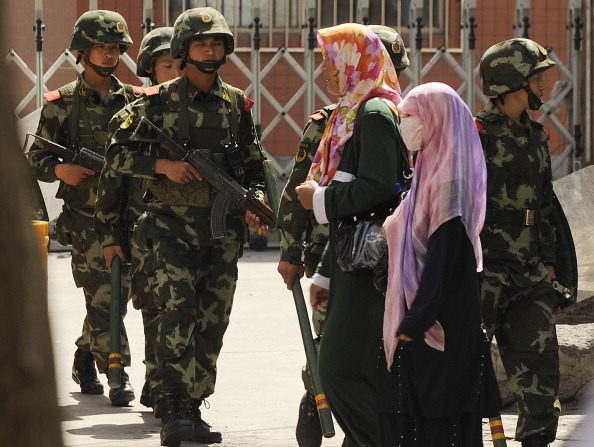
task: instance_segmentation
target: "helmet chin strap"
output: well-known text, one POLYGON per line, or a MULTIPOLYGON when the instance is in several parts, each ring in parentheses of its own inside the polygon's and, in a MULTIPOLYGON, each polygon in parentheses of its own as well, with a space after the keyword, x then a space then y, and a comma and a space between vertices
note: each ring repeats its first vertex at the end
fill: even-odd
POLYGON ((99 75, 103 77, 107 77, 113 74, 113 73, 116 69, 119 63, 119 57, 117 62, 114 66, 108 67, 99 66, 91 62, 90 61, 87 55, 86 54, 84 58, 85 60, 85 64, 89 66, 99 75))
POLYGON ((535 94, 532 90, 529 85, 524 86, 524 88, 527 94, 529 108, 532 110, 536 110, 540 109, 543 104, 543 102, 540 97, 535 94))
POLYGON ((226 63, 226 55, 224 55, 222 59, 218 61, 212 62, 202 62, 196 61, 186 56, 185 62, 194 66, 200 71, 207 74, 213 73, 217 71, 222 65, 226 63))

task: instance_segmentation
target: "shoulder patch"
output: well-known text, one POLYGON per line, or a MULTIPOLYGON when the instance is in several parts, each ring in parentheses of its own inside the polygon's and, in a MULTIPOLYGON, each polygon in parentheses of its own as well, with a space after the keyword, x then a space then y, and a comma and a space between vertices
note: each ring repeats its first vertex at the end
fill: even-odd
POLYGON ((253 107, 255 103, 255 101, 250 98, 246 96, 244 98, 244 111, 249 112, 253 107))
POLYGON ((141 87, 142 92, 140 93, 144 93, 147 96, 153 96, 157 94, 159 94, 159 88, 156 86, 148 86, 150 87, 142 88, 141 87))
POLYGON ((307 158, 307 144, 306 144, 302 142, 299 146, 299 149, 295 157, 295 161, 296 163, 300 163, 303 161, 307 158))
POLYGON ((43 95, 46 100, 46 101, 51 102, 56 100, 62 98, 62 94, 60 90, 53 90, 55 91, 48 92, 43 95))

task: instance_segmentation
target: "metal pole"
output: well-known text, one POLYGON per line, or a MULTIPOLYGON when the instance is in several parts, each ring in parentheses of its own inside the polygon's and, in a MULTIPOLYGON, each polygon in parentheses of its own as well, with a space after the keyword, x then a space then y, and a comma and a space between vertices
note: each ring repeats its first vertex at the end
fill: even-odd
POLYGON ((530 0, 516 0, 516 11, 515 22, 513 26, 515 32, 515 36, 518 37, 529 38, 529 34, 528 29, 531 27, 529 19, 530 4, 530 0))
POLYGON ((143 0, 143 22, 140 27, 144 30, 145 35, 154 29, 155 25, 153 19, 154 15, 153 6, 153 0, 143 0))
POLYGON ((416 0, 411 0, 409 13, 410 25, 409 24, 410 32, 410 42, 415 42, 413 60, 415 61, 413 69, 413 85, 417 86, 421 84, 422 74, 422 51, 423 37, 422 28, 424 27, 423 18, 423 10, 422 1, 416 0), (422 6, 417 6, 418 3, 422 6))
POLYGON ((257 1, 253 3, 256 4, 252 9, 253 21, 249 28, 253 28, 253 40, 251 56, 252 86, 252 94, 255 102, 253 110, 253 116, 256 132, 259 139, 261 136, 261 103, 260 76, 261 72, 260 65, 260 44, 261 40, 260 33, 260 29, 262 26, 260 19, 260 9, 257 1))
POLYGON ((315 108, 315 57, 316 37, 315 33, 316 23, 315 16, 316 18, 315 0, 310 0, 306 6, 305 12, 307 19, 307 24, 303 26, 307 27, 307 44, 304 53, 304 61, 306 76, 305 115, 306 116, 313 112, 315 108))
POLYGON ((580 64, 582 53, 582 29, 583 25, 582 16, 582 4, 581 0, 571 0, 569 7, 569 27, 570 39, 574 42, 570 46, 570 51, 572 78, 572 98, 571 123, 573 127, 573 162, 569 168, 569 173, 581 169, 581 160, 583 149, 582 145, 581 116, 581 105, 580 64), (573 36, 570 35, 573 31, 573 36))
POLYGON ((362 24, 367 25, 370 23, 369 6, 369 0, 359 0, 357 3, 357 18, 362 24))
POLYGON ((36 34, 36 103, 37 107, 41 107, 43 103, 44 85, 43 46, 43 36, 42 34, 45 29, 42 18, 42 12, 43 8, 42 4, 42 0, 35 0, 35 10, 36 20, 33 29, 36 34))
MULTIPOLYGON (((593 160, 592 146, 593 142, 592 135, 592 104, 593 100, 592 93, 592 71, 589 69, 584 70, 585 80, 584 78, 585 89, 584 96, 585 100, 584 123, 585 133, 584 137, 586 152, 584 159, 585 163, 589 163, 593 160)), ((584 63, 585 67, 591 67, 592 62, 593 38, 593 12, 591 2, 586 2, 584 6, 583 15, 586 19, 585 45, 585 52, 584 63)))
POLYGON ((475 16, 476 8, 476 0, 464 0, 464 20, 463 25, 464 37, 468 44, 464 46, 463 53, 463 61, 466 74, 466 96, 465 101, 470 110, 474 110, 475 94, 474 69, 474 59, 476 35, 475 36, 476 20, 475 16))

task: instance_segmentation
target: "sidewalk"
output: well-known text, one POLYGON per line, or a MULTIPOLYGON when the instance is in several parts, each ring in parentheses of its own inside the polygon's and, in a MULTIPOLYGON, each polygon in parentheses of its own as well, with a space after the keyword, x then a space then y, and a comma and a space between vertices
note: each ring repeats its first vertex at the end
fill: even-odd
MULTIPOLYGON (((299 401, 304 391, 301 381, 301 368, 305 360, 293 300, 276 271, 277 250, 255 252, 248 249, 240 262, 238 285, 230 323, 218 364, 217 392, 209 400, 210 408, 203 411, 203 418, 223 433, 223 447, 297 447, 294 432, 299 401)), ((58 388, 58 403, 62 411, 64 446, 125 447, 156 447, 160 445, 159 438, 160 423, 153 416, 151 411, 134 401, 130 407, 120 408, 112 407, 107 396, 108 389, 105 377, 100 377, 105 389, 105 396, 82 395, 70 376, 74 349, 74 341, 79 334, 85 312, 82 292, 75 288, 70 271, 70 253, 51 253, 49 257, 49 306, 58 388)), ((143 350, 144 342, 140 312, 130 306, 125 322, 131 345, 133 365, 128 371, 138 399, 144 380, 143 350)), ((561 418, 557 441, 551 447, 578 447, 579 436, 570 434, 582 417, 582 410, 570 409, 561 418)), ((322 447, 339 447, 344 437, 336 423, 336 437, 323 440, 322 447)), ((508 438, 514 435, 516 416, 512 412, 503 418, 508 438)), ((487 423, 483 425, 485 446, 491 446, 487 423)), ((520 447, 519 443, 508 440, 508 447, 520 447)), ((196 446, 199 444, 183 443, 182 446, 196 446)))

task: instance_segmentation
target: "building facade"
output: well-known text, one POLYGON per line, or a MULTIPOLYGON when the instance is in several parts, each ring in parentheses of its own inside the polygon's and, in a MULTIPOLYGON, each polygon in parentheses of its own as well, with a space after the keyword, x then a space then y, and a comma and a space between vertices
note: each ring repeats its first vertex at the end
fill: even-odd
POLYGON ((592 88, 593 12, 590 0, 503 0, 496 2, 481 0, 146 0, 78 0, 7 0, 7 28, 11 52, 5 56, 13 71, 18 116, 22 117, 37 107, 40 92, 55 89, 75 76, 74 57, 66 51, 75 19, 88 9, 111 9, 119 11, 127 20, 134 42, 115 74, 123 80, 135 84, 142 83, 134 74, 134 63, 142 36, 150 26, 172 25, 182 9, 200 6, 214 6, 225 15, 236 37, 236 50, 221 71, 224 80, 244 89, 257 100, 255 115, 265 150, 273 156, 280 178, 288 175, 306 117, 316 108, 329 102, 319 78, 321 58, 315 43, 315 29, 345 22, 384 24, 393 27, 401 33, 409 49, 412 65, 401 77, 403 93, 420 82, 440 81, 447 83, 457 90, 476 113, 486 100, 480 91, 478 65, 482 52, 494 43, 515 36, 527 36, 549 48, 560 67, 547 71, 546 107, 535 114, 551 133, 551 148, 556 178, 591 162, 594 158, 592 128, 592 88), (42 52, 37 51, 36 32, 32 29, 39 17, 44 25, 42 52), (35 77, 41 65, 45 81, 38 86, 35 77))

